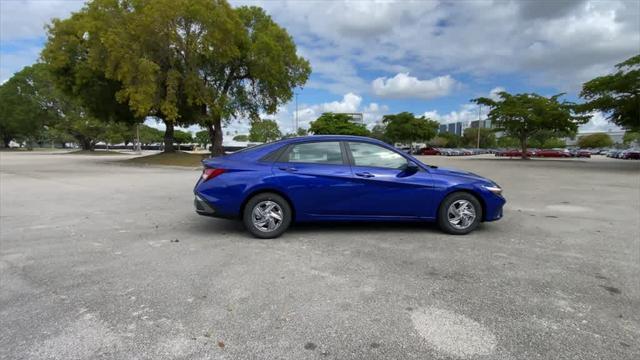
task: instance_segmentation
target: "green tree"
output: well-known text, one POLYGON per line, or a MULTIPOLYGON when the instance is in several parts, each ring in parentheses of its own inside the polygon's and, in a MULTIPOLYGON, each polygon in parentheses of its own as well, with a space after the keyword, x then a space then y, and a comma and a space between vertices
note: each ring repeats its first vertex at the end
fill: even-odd
POLYGON ((491 148, 496 146, 496 138, 495 133, 493 130, 486 128, 466 128, 463 133, 463 139, 462 139, 464 146, 466 146, 474 148, 478 147, 478 131, 480 136, 480 148, 491 148))
POLYGON ((503 136, 497 139, 497 146, 501 148, 514 148, 518 146, 519 146, 519 140, 513 137, 509 136, 503 136))
POLYGON ((629 144, 635 142, 640 142, 640 132, 626 131, 623 137, 623 143, 625 144, 629 144))
POLYGON ((555 137, 550 137, 552 138, 545 139, 539 147, 545 149, 559 148, 563 148, 566 147, 566 142, 562 139, 555 137))
POLYGON ((393 115, 385 115, 382 120, 385 126, 385 137, 391 141, 396 142, 402 142, 427 141, 436 136, 439 127, 439 123, 433 120, 424 117, 416 118, 413 113, 405 112, 393 115))
POLYGON ((386 135, 386 126, 383 124, 375 124, 371 130, 371 137, 385 142, 390 142, 386 135))
POLYGON ((210 140, 209 135, 207 130, 204 130, 196 132, 195 137, 195 142, 202 146, 202 147, 207 148, 210 143, 210 140))
POLYGON ((302 137, 303 136, 307 136, 308 134, 308 130, 303 128, 298 128, 296 131, 296 136, 302 137))
POLYGON ((448 140, 440 135, 436 136, 436 137, 429 141, 429 145, 433 146, 434 147, 446 147, 448 140))
POLYGON ((610 121, 624 128, 634 131, 640 131, 640 55, 636 55, 623 62, 616 65, 617 72, 590 80, 584 84, 580 95, 588 102, 580 107, 584 111, 602 111, 610 121))
POLYGON ((249 141, 249 136, 244 134, 239 134, 241 135, 235 135, 233 139, 234 141, 245 142, 249 141))
POLYGON ((500 99, 496 100, 488 98, 478 98, 471 101, 491 107, 488 116, 496 127, 496 131, 504 131, 507 135, 515 137, 519 140, 523 158, 527 158, 527 151, 528 141, 530 137, 541 131, 575 132, 579 124, 587 123, 589 116, 574 115, 575 104, 564 101, 559 103, 558 99, 562 94, 556 95, 549 98, 535 94, 518 94, 514 95, 501 91, 498 95, 500 99))
POLYGON ((445 133, 441 133, 437 136, 445 140, 445 145, 444 143, 443 147, 450 148, 456 148, 462 146, 463 141, 462 137, 454 133, 444 132, 445 133))
POLYGON ((254 142, 269 142, 277 140, 281 138, 282 136, 276 121, 264 119, 265 120, 253 120, 251 123, 250 134, 249 132, 248 140, 254 142))
POLYGON ((72 99, 74 104, 82 108, 82 115, 105 122, 125 122, 130 124, 141 122, 146 114, 140 116, 136 116, 125 99, 120 97, 123 90, 121 80, 114 78, 107 78, 106 73, 106 50, 105 43, 108 31, 121 26, 127 13, 126 4, 115 1, 98 0, 91 3, 65 20, 55 19, 47 26, 48 40, 41 55, 56 86, 67 98, 72 99), (107 4, 111 5, 110 9, 105 9, 107 4))
POLYGON ((163 141, 163 132, 157 129, 143 124, 144 125, 140 125, 139 133, 140 139, 141 144, 150 145, 148 144, 159 143, 163 141))
POLYGON ((311 71, 308 61, 296 54, 296 46, 290 35, 260 8, 243 6, 234 10, 240 21, 242 28, 234 32, 238 35, 237 47, 240 52, 229 61, 214 57, 208 59, 202 68, 207 86, 215 96, 211 97, 208 106, 211 111, 201 124, 209 130, 213 145, 212 151, 214 155, 222 154, 222 122, 242 114, 252 119, 258 119, 260 112, 271 114, 276 113, 278 106, 292 99, 294 88, 305 84, 311 71))
POLYGON ((351 116, 344 114, 339 114, 328 112, 321 115, 321 116, 310 124, 309 132, 318 135, 345 135, 368 136, 370 134, 367 128, 362 124, 357 124, 353 122, 351 116))
POLYGON ((174 137, 175 141, 178 145, 192 143, 194 139, 193 138, 192 134, 189 132, 176 129, 174 131, 174 137))
POLYGON ((609 135, 605 133, 595 133, 579 137, 577 143, 580 148, 598 148, 609 147, 613 145, 613 141, 609 135))
POLYGON ((99 140, 104 140, 107 145, 107 147, 114 144, 123 143, 130 138, 131 128, 123 123, 111 122, 105 125, 104 132, 101 136, 99 140))
POLYGON ((565 141, 560 138, 572 138, 576 136, 576 131, 567 131, 545 130, 540 130, 531 136, 528 142, 528 146, 534 148, 541 148, 546 149, 551 148, 566 147, 565 141))
POLYGON ((24 68, 15 74, 7 81, 0 86, 0 133, 4 146, 8 148, 10 140, 25 141, 30 145, 45 129, 46 125, 52 126, 59 116, 59 100, 53 90, 51 79, 44 64, 37 64, 24 68))

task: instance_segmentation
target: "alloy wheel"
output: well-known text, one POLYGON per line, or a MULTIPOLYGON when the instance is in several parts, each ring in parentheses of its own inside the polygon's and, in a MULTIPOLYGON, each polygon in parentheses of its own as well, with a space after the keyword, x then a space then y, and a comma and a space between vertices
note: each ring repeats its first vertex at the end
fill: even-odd
POLYGON ((462 230, 468 228, 474 221, 476 217, 476 212, 474 207, 472 203, 466 200, 461 199, 454 202, 450 205, 447 212, 448 216, 448 221, 454 228, 462 230))
POLYGON ((252 213, 252 223, 255 228, 263 232, 271 232, 279 228, 283 220, 283 213, 281 207, 275 202, 268 200, 257 203, 254 207, 252 213))

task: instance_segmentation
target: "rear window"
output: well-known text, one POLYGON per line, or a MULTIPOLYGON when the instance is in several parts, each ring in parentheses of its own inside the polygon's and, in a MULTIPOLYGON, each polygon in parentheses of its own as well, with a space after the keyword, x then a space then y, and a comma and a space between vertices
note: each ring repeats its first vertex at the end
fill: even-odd
POLYGON ((281 161, 285 162, 302 163, 333 164, 344 164, 340 143, 338 142, 310 142, 308 143, 304 143, 292 145, 284 155, 281 161))

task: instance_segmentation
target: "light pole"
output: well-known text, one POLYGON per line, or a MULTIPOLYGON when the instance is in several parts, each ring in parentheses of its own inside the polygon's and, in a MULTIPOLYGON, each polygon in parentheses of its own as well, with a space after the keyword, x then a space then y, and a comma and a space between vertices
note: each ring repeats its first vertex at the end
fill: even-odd
POLYGON ((298 94, 299 93, 295 92, 295 109, 296 107, 295 114, 295 125, 294 123, 295 128, 294 131, 297 136, 298 130, 298 94))
POLYGON ((478 114, 478 119, 477 136, 477 149, 481 148, 480 147, 480 132, 481 114, 481 105, 479 105, 478 114))

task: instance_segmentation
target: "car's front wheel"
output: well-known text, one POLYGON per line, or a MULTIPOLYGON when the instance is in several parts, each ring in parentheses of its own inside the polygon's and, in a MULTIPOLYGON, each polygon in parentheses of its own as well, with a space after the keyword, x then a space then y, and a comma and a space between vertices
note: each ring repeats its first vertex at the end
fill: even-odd
POLYGON ((474 195, 464 192, 457 192, 449 195, 442 201, 438 214, 438 222, 441 229, 448 233, 456 235, 464 235, 476 229, 481 221, 482 217, 482 208, 480 203, 474 195))
POLYGON ((256 237, 265 239, 276 238, 286 231, 290 224, 292 219, 292 212, 289 203, 279 195, 272 193, 262 193, 254 196, 247 202, 243 212, 243 221, 246 229, 256 237))

